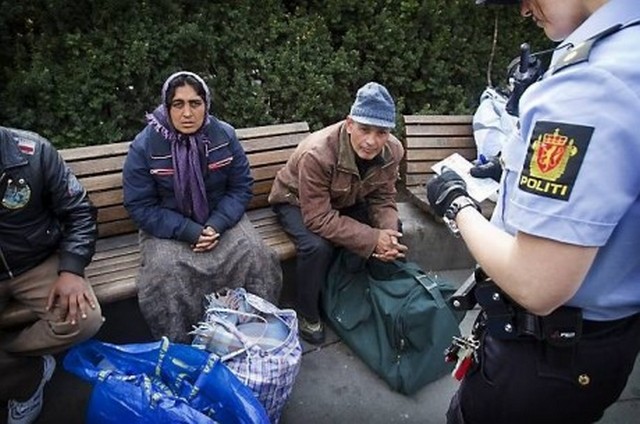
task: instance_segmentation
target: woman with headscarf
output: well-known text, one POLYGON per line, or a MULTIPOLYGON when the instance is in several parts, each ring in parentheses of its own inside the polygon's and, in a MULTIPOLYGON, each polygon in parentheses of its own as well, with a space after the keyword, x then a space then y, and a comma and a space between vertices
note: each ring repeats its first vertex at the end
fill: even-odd
POLYGON ((221 288, 243 287, 273 303, 277 303, 282 283, 282 271, 276 254, 264 244, 244 212, 252 196, 252 179, 247 158, 238 140, 233 127, 209 114, 211 98, 209 89, 200 76, 190 72, 178 72, 167 78, 162 89, 162 103, 146 117, 148 123, 131 144, 123 169, 124 204, 131 217, 140 228, 141 266, 137 281, 140 308, 154 337, 168 336, 174 342, 185 342, 189 340, 188 332, 202 319, 204 296, 221 288))

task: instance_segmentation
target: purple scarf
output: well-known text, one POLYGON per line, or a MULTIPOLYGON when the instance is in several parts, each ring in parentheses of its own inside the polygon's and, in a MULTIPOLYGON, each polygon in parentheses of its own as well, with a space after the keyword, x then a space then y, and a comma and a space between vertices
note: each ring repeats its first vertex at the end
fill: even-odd
POLYGON ((171 147, 174 173, 174 192, 179 210, 186 216, 199 223, 204 225, 209 216, 209 209, 203 177, 207 170, 206 152, 209 142, 204 130, 210 124, 208 115, 200 129, 192 135, 185 135, 176 131, 170 123, 165 107, 161 105, 153 113, 145 115, 148 123, 158 133, 171 143, 171 147))

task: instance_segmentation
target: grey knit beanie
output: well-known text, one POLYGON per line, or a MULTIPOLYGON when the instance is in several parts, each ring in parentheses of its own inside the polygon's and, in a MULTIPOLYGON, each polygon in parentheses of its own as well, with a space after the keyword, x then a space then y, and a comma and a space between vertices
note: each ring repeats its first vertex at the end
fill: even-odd
POLYGON ((350 116, 354 121, 362 124, 391 129, 395 128, 395 105, 393 99, 385 87, 375 82, 369 82, 360 88, 357 93, 355 101, 351 107, 350 116))

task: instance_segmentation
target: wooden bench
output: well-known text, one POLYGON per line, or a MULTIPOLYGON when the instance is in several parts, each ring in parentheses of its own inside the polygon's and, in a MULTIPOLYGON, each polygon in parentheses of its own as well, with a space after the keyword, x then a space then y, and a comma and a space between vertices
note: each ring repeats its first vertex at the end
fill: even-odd
MULTIPOLYGON (((92 263, 86 268, 86 276, 91 283, 100 302, 104 304, 135 296, 137 292, 135 282, 140 260, 137 229, 123 206, 122 179, 122 168, 130 142, 116 143, 61 150, 61 154, 87 190, 91 199, 98 210, 98 221, 99 237, 92 263)), ((267 201, 271 186, 277 172, 286 162, 300 141, 309 134, 309 126, 305 121, 296 123, 237 129, 237 135, 247 154, 255 182, 253 189, 254 196, 249 206, 247 214, 267 245, 274 249, 282 260, 295 257, 295 247, 278 222, 267 201)), ((0 314, 0 329, 32 321, 36 318, 31 312, 17 302, 12 302, 0 314)))
MULTIPOLYGON (((433 165, 454 153, 458 153, 463 157, 471 161, 475 159, 477 155, 472 126, 472 116, 468 115, 403 115, 405 127, 404 145, 405 149, 405 158, 401 167, 401 177, 406 189, 410 201, 427 213, 433 215, 433 211, 426 199, 425 182, 434 175, 433 165)), ((493 202, 486 201, 481 204, 484 215, 488 217, 492 213, 494 206, 493 202)))

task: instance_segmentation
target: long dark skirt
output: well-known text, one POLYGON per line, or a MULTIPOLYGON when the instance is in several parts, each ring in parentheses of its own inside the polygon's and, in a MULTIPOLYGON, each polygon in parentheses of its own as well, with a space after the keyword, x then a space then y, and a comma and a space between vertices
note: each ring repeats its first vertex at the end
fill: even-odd
POLYGON ((191 341, 190 331, 203 317, 205 295, 226 287, 231 288, 241 287, 277 305, 282 283, 282 271, 277 254, 265 245, 250 221, 245 215, 238 224, 224 233, 218 244, 211 252, 194 253, 188 243, 169 239, 159 239, 140 231, 141 255, 141 267, 137 280, 139 305, 153 335, 157 339, 165 335, 173 342, 187 343, 191 341))

